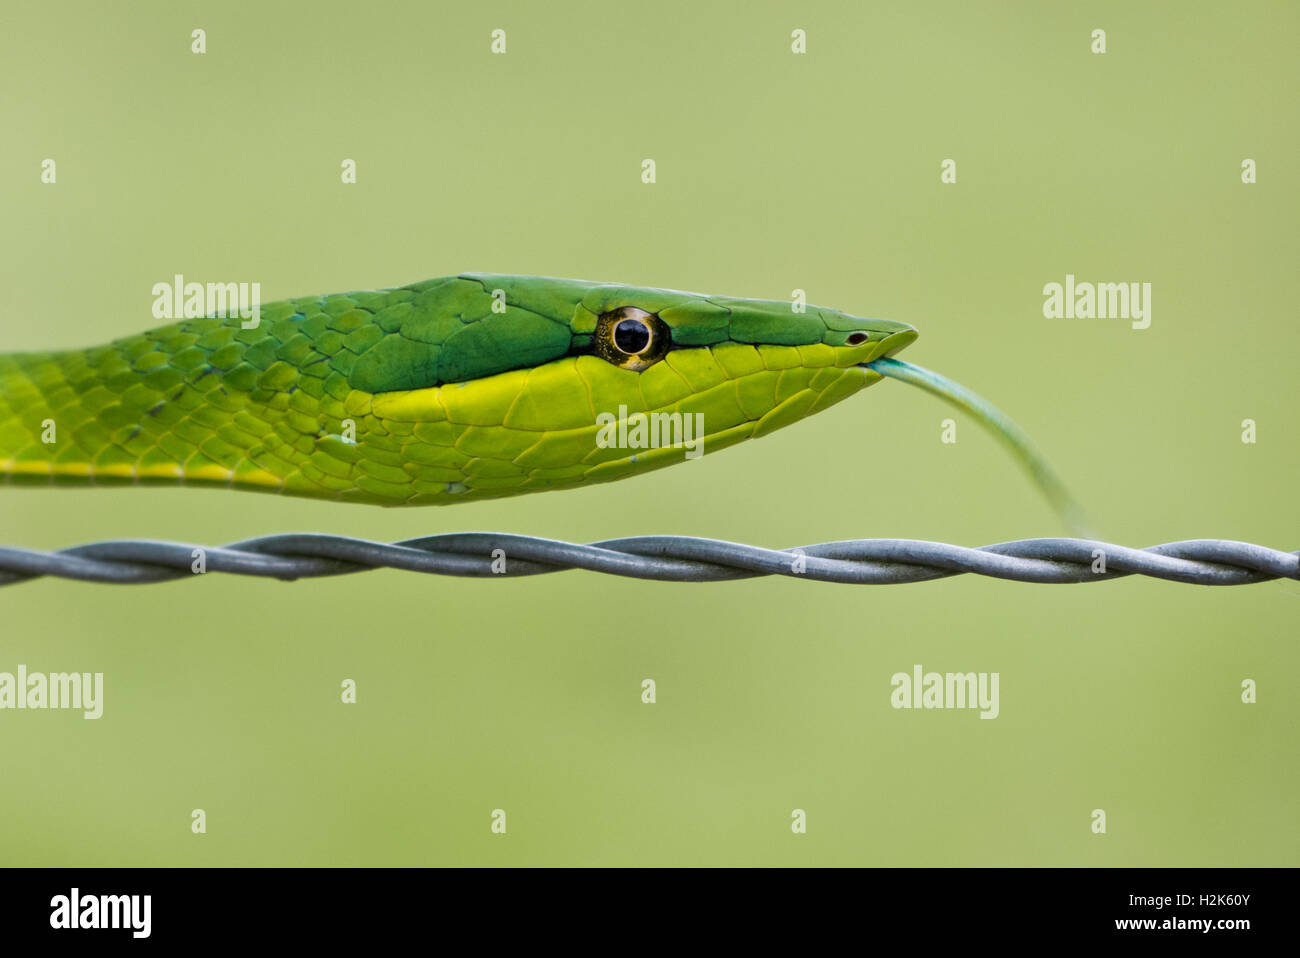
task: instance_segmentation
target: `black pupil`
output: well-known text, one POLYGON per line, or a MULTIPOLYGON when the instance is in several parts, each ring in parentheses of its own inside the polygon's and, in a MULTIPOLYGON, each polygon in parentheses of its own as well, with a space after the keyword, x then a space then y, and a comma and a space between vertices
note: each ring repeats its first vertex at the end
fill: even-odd
POLYGON ((650 331, 646 324, 640 320, 634 319, 624 319, 615 326, 613 337, 615 344, 620 351, 630 355, 640 354, 648 346, 650 339, 650 331))

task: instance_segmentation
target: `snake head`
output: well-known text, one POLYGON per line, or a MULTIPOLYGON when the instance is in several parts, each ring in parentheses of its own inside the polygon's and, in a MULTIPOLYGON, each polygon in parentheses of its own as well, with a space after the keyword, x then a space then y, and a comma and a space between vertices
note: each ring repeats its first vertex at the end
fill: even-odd
MULTIPOLYGON (((465 274, 411 287, 402 302, 376 313, 376 322, 390 331, 358 356, 347 372, 350 386, 368 399, 366 409, 381 420, 414 424, 415 438, 451 447, 443 456, 466 475, 446 483, 448 495, 475 498, 614 479, 696 457, 682 452, 711 451, 767 433, 829 407, 882 378, 866 364, 898 352, 918 336, 912 326, 789 302, 731 298, 674 290, 513 275, 465 274), (656 420, 664 420, 674 441, 665 443, 653 431, 656 420), (641 444, 640 427, 648 423, 649 443, 641 444), (607 442, 609 425, 616 425, 617 442, 607 442)), ((416 501, 444 501, 437 488, 421 489, 416 501)))

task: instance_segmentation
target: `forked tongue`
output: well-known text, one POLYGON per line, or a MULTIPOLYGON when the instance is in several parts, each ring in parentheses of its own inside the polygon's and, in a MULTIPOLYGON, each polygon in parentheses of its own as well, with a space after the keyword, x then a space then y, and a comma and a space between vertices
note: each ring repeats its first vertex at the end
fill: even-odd
POLYGON ((1024 431, 1013 421, 985 399, 958 383, 928 369, 890 358, 881 358, 865 364, 880 374, 921 388, 945 400, 973 417, 991 433, 1006 445, 1067 526, 1077 535, 1086 536, 1089 525, 1083 510, 1024 431))

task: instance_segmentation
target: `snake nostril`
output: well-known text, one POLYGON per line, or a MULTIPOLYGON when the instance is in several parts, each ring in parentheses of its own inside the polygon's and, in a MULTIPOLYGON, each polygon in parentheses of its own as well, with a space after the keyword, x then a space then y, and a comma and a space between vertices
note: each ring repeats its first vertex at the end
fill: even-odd
POLYGON ((850 346, 855 346, 860 345, 868 340, 868 334, 861 332, 854 332, 847 337, 846 344, 850 346))

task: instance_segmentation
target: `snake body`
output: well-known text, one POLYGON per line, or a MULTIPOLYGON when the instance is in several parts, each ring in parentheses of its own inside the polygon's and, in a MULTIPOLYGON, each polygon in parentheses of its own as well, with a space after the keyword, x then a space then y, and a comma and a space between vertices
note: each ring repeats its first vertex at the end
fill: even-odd
POLYGON ((142 484, 219 486, 325 499, 393 505, 443 504, 570 487, 628 477, 684 460, 682 447, 632 448, 600 443, 602 415, 626 420, 639 414, 702 415, 703 452, 712 452, 801 420, 882 379, 868 364, 897 352, 918 336, 913 327, 812 306, 540 277, 464 273, 396 288, 293 299, 264 305, 254 329, 238 316, 187 319, 85 350, 0 355, 0 472, 10 484, 142 484))

